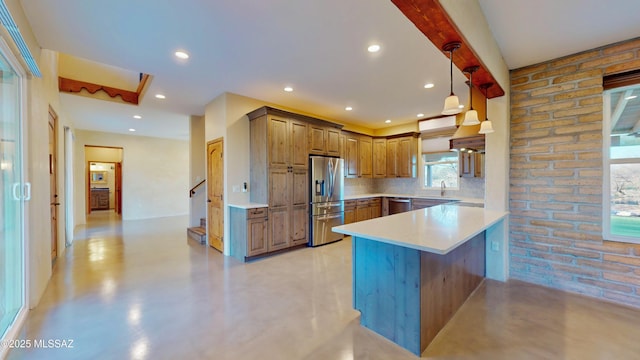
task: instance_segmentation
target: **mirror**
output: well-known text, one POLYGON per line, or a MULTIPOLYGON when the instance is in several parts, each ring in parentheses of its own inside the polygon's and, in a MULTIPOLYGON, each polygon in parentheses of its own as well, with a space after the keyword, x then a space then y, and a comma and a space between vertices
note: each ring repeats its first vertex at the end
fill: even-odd
POLYGON ((105 171, 91 171, 91 183, 106 183, 107 181, 107 172, 105 171))

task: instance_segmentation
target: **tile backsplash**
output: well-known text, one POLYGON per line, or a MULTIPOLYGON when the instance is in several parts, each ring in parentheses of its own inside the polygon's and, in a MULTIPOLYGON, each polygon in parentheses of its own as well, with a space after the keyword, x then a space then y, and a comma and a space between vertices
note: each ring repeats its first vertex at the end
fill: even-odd
MULTIPOLYGON (((345 178, 344 182, 345 188, 345 196, 356 195, 371 193, 384 193, 410 195, 431 196, 440 196, 440 189, 430 190, 422 189, 421 178, 416 178, 391 178, 387 179, 349 178, 345 178)), ((445 196, 484 199, 485 182, 483 178, 470 178, 462 177, 460 180, 460 186, 459 190, 445 189, 445 196)))

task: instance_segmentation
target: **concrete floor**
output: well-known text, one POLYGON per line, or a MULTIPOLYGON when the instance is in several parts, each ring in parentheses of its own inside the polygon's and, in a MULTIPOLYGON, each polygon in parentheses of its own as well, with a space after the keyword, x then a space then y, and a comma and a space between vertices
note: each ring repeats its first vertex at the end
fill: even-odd
MULTIPOLYGON (((244 264, 186 238, 186 217, 121 222, 110 212, 93 212, 87 227, 77 232, 75 243, 57 263, 50 283, 39 306, 30 312, 20 338, 33 342, 53 340, 53 348, 13 349, 8 359, 384 359, 417 359, 414 355, 359 325, 359 313, 352 309, 351 282, 351 244, 349 239, 319 248, 307 248, 244 264), (54 348, 56 339, 59 345, 72 343, 73 348, 54 348)), ((516 281, 505 283, 485 281, 428 348, 422 357, 438 359, 640 359, 640 310, 621 306, 516 281)))

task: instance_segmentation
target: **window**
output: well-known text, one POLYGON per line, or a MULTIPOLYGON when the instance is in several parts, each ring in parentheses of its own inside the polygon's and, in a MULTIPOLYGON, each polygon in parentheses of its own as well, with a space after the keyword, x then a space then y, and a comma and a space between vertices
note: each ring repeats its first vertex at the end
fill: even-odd
POLYGON ((440 188, 443 181, 448 189, 454 188, 454 189, 458 188, 459 175, 458 170, 458 153, 456 152, 446 151, 448 152, 427 153, 423 154, 424 174, 424 188, 440 188))
POLYGON ((604 184, 603 197, 603 237, 608 240, 612 240, 636 243, 640 243, 640 85, 635 85, 609 90, 604 93, 604 103, 605 107, 603 129, 604 184))

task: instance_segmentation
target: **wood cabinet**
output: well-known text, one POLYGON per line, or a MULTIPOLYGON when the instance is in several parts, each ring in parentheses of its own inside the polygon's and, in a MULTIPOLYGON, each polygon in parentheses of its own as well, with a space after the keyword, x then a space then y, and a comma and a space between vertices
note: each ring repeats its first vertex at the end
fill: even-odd
POLYGON ((372 177, 373 170, 372 167, 372 161, 373 139, 369 136, 352 133, 346 133, 345 142, 345 153, 344 157, 345 169, 345 177, 353 178, 360 177, 372 177))
POLYGON ((356 211, 357 201, 355 200, 346 200, 348 201, 344 201, 344 222, 345 224, 349 224, 355 222, 356 222, 356 211))
POLYGON ((355 221, 363 221, 383 216, 382 215, 382 205, 381 198, 366 198, 364 199, 359 199, 356 201, 355 214, 355 221))
POLYGON ((468 153, 470 152, 462 151, 460 153, 459 173, 460 177, 475 177, 480 178, 484 177, 484 154, 476 152, 468 153))
POLYGON ((382 138, 377 138, 373 140, 373 178, 385 178, 387 175, 387 140, 382 138))
POLYGON ((268 210, 266 207, 247 209, 232 207, 230 209, 230 236, 231 238, 230 255, 242 261, 245 261, 253 257, 265 254, 269 251, 268 232, 268 210))
POLYGON ((317 125, 310 124, 309 127, 309 154, 323 155, 340 156, 340 129, 317 125))
POLYGON ((387 139, 386 150, 386 166, 387 172, 386 177, 392 177, 415 178, 417 175, 417 166, 418 160, 417 147, 417 134, 412 134, 410 135, 387 139))
POLYGON ((314 133, 309 130, 310 124, 304 121, 286 116, 291 114, 267 108, 261 108, 249 114, 250 123, 251 189, 251 202, 268 204, 268 237, 267 252, 272 252, 307 243, 308 239, 308 176, 309 136, 314 133))
POLYGON ((90 194, 90 206, 91 210, 108 210, 110 206, 109 199, 109 188, 101 189, 93 189, 92 187, 90 194))

